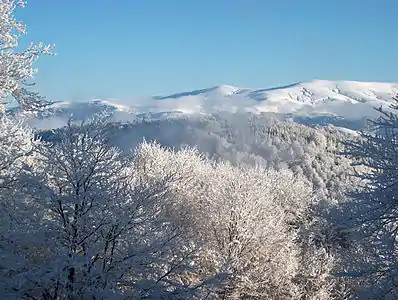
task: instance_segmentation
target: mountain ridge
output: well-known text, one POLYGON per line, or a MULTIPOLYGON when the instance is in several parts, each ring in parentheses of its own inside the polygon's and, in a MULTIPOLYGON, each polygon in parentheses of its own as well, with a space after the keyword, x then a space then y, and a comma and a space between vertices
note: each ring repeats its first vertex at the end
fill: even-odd
POLYGON ((65 118, 71 115, 78 119, 84 119, 95 113, 105 110, 111 111, 118 120, 131 120, 135 116, 148 115, 160 117, 199 114, 211 114, 225 111, 231 113, 244 112, 259 113, 292 114, 296 116, 305 117, 331 116, 350 120, 361 119, 365 117, 373 117, 378 114, 373 108, 382 106, 387 107, 392 103, 392 97, 398 93, 398 83, 347 81, 314 80, 305 82, 299 82, 279 87, 265 88, 247 88, 228 85, 220 85, 207 88, 161 96, 155 96, 129 100, 115 99, 95 99, 77 102, 67 101, 56 102, 40 119, 44 119, 54 117, 65 118))

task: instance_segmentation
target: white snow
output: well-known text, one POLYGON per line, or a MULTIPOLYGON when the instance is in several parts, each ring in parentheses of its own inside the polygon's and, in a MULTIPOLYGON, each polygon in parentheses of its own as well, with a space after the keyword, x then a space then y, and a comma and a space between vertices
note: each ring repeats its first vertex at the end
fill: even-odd
POLYGON ((136 114, 144 114, 148 113, 157 114, 179 113, 186 114, 205 114, 223 111, 234 112, 249 112, 259 113, 263 112, 288 113, 300 116, 336 116, 348 119, 359 119, 365 117, 374 117, 379 114, 373 108, 381 106, 387 107, 392 101, 392 97, 398 93, 398 83, 340 81, 314 80, 314 81, 298 83, 283 87, 263 89, 244 88, 227 85, 221 85, 205 89, 168 95, 127 100, 123 99, 96 99, 83 102, 75 102, 67 101, 55 103, 52 109, 55 117, 65 119, 71 114, 83 118, 101 110, 106 109, 113 111, 119 120, 132 120, 136 114))
POLYGON ((334 126, 336 129, 344 133, 350 134, 354 136, 358 136, 360 134, 357 131, 342 127, 336 126, 334 126))

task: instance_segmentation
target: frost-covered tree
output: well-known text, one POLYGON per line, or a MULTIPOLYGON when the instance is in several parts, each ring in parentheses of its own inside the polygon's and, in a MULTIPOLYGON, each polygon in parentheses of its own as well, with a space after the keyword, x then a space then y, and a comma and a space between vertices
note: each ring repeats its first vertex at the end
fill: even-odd
MULTIPOLYGON (((33 212, 28 209, 21 192, 23 184, 22 178, 25 171, 30 165, 29 157, 36 145, 33 141, 33 132, 16 121, 4 116, 0 116, 0 258, 0 291, 5 291, 9 288, 14 269, 24 265, 24 256, 20 254, 20 249, 29 245, 29 234, 27 239, 24 238, 30 231, 29 225, 31 218, 33 212)), ((3 292, 0 297, 7 298, 3 292)))
POLYGON ((397 279, 398 261, 398 245, 397 241, 398 225, 398 209, 397 200, 398 186, 397 182, 398 174, 398 117, 396 113, 398 107, 397 103, 398 97, 389 109, 379 108, 381 115, 377 120, 370 121, 370 130, 362 133, 360 138, 348 143, 348 155, 355 159, 359 168, 357 175, 363 182, 356 192, 350 194, 351 200, 344 207, 351 216, 349 225, 357 235, 358 249, 354 255, 357 259, 355 265, 351 267, 349 275, 370 280, 370 287, 365 292, 370 298, 379 297, 386 297, 383 299, 395 299, 398 295, 397 279))
POLYGON ((11 188, 24 166, 28 161, 27 156, 33 151, 35 146, 33 132, 31 129, 21 123, 9 118, 4 117, 0 117, 0 189, 4 189, 11 188))
MULTIPOLYGON (((24 261, 24 265, 10 264, 4 271, 8 278, 4 291, 9 294, 46 299, 84 299, 88 296, 114 300, 117 296, 138 299, 144 298, 185 299, 199 292, 199 288, 183 283, 181 274, 188 268, 194 248, 180 222, 170 217, 175 202, 169 188, 178 181, 175 174, 164 169, 160 177, 150 180, 151 172, 142 161, 144 148, 138 149, 133 158, 124 156, 110 144, 108 128, 100 117, 87 124, 80 125, 69 123, 59 143, 43 143, 37 148, 32 169, 26 171, 26 183, 22 185, 27 205, 23 209, 29 209, 34 216, 29 224, 22 224, 18 237, 23 237, 23 230, 29 229, 29 237, 25 236, 23 242, 9 238, 9 242, 16 245, 15 249, 24 261)), ((17 217, 19 211, 13 211, 17 217)))
MULTIPOLYGON (((9 296, 13 299, 18 298, 14 293, 8 294, 14 283, 17 285, 21 283, 15 270, 21 271, 27 266, 25 262, 30 258, 24 254, 26 249, 34 245, 33 241, 34 237, 31 225, 38 221, 39 211, 30 211, 27 200, 21 191, 25 185, 22 177, 31 164, 30 156, 37 145, 31 129, 12 118, 5 115, 6 105, 12 97, 19 105, 21 111, 33 111, 43 107, 47 104, 43 97, 27 88, 32 84, 28 81, 36 71, 33 67, 33 64, 41 54, 49 53, 51 47, 42 45, 31 45, 24 51, 18 52, 18 40, 25 32, 25 26, 14 18, 14 10, 19 6, 23 6, 23 1, 1 0, 0 5, 0 154, 0 249, 1 261, 0 265, 1 297, 5 299, 9 296)), ((30 254, 35 252, 32 247, 30 254)))
POLYGON ((297 184, 288 172, 279 173, 259 168, 245 170, 226 165, 218 165, 213 175, 216 179, 212 196, 208 199, 206 212, 208 216, 208 230, 207 235, 210 241, 209 248, 214 257, 214 267, 220 269, 229 274, 229 278, 220 294, 228 299, 255 298, 276 298, 284 294, 288 297, 295 298, 299 295, 298 287, 291 283, 296 274, 298 265, 297 254, 298 249, 294 243, 295 235, 289 228, 300 218, 301 210, 306 208, 308 204, 302 201, 310 201, 310 191, 298 181, 297 184), (296 187, 295 194, 289 194, 289 189, 283 188, 289 177, 291 185, 296 187))
POLYGON ((51 53, 52 46, 45 45, 41 43, 37 45, 31 45, 24 51, 18 52, 19 39, 26 33, 26 29, 25 25, 15 19, 14 12, 17 7, 23 7, 25 2, 21 0, 1 0, 0 3, 0 109, 4 112, 6 102, 11 98, 15 100, 19 106, 24 111, 35 111, 42 108, 48 104, 46 100, 36 92, 30 90, 29 87, 33 84, 29 81, 37 71, 33 66, 34 62, 42 55, 51 53))
POLYGON ((36 111, 49 103, 36 92, 29 91, 28 88, 31 84, 29 81, 37 70, 33 68, 33 64, 41 54, 50 54, 51 46, 45 46, 42 44, 29 46, 25 51, 18 52, 18 42, 21 36, 25 34, 27 28, 23 24, 15 19, 14 12, 17 7, 23 7, 26 2, 18 0, 0 0, 0 132, 0 146, 1 150, 0 159, 0 184, 3 189, 7 188, 8 192, 13 189, 12 184, 16 182, 20 171, 28 154, 31 153, 34 147, 32 130, 4 114, 8 101, 12 98, 19 104, 19 108, 23 111, 36 111))
POLYGON ((181 151, 172 152, 155 143, 144 143, 140 148, 141 161, 149 171, 149 180, 153 180, 170 171, 180 179, 170 184, 173 203, 172 209, 169 213, 187 233, 191 241, 197 250, 192 258, 192 269, 184 273, 184 281, 197 284, 218 278, 218 284, 214 284, 204 289, 215 299, 262 299, 266 298, 303 299, 343 299, 337 290, 338 286, 331 273, 334 266, 334 259, 321 248, 310 245, 309 237, 305 232, 309 226, 308 221, 314 201, 311 186, 300 177, 287 170, 282 171, 268 170, 262 167, 238 167, 224 163, 211 161, 199 154, 197 150, 186 148, 181 151))

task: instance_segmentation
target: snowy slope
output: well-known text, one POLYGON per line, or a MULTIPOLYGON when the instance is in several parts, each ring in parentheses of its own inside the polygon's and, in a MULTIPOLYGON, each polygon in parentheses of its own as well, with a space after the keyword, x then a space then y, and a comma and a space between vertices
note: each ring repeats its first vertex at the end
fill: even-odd
POLYGON ((40 127, 57 127, 58 123, 63 123, 71 114, 78 119, 84 119, 96 112, 106 109, 114 112, 116 120, 131 120, 137 115, 149 113, 156 117, 171 116, 182 114, 207 114, 221 111, 236 112, 251 112, 255 113, 270 112, 282 114, 291 114, 295 116, 306 117, 333 116, 351 120, 377 116, 373 108, 381 105, 388 106, 394 95, 398 93, 398 84, 389 83, 342 81, 315 80, 315 81, 298 83, 282 87, 262 89, 243 88, 225 85, 204 89, 163 96, 150 97, 130 100, 109 99, 105 100, 92 100, 85 102, 59 102, 54 104, 50 112, 40 121, 35 119, 33 125, 40 127))

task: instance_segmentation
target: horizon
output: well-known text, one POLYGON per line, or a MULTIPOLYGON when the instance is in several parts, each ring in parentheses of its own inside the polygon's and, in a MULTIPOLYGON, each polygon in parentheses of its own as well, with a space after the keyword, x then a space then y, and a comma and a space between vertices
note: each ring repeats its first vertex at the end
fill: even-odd
POLYGON ((171 0, 166 2, 151 0, 137 3, 117 1, 101 3, 90 0, 74 3, 64 0, 54 1, 44 0, 38 2, 29 1, 24 9, 17 9, 16 18, 27 25, 28 34, 23 37, 22 45, 32 42, 54 43, 57 56, 41 58, 37 64, 39 72, 36 76, 37 90, 52 101, 82 101, 92 99, 121 99, 170 94, 224 85, 251 88, 275 88, 302 82, 317 80, 398 83, 398 75, 395 71, 398 67, 395 55, 398 43, 394 30, 398 24, 394 13, 398 8, 398 2, 387 0, 381 5, 370 0, 345 2, 341 0, 330 3, 303 0, 298 4, 292 1, 264 1, 252 0, 248 2, 221 0, 183 3, 171 0))

